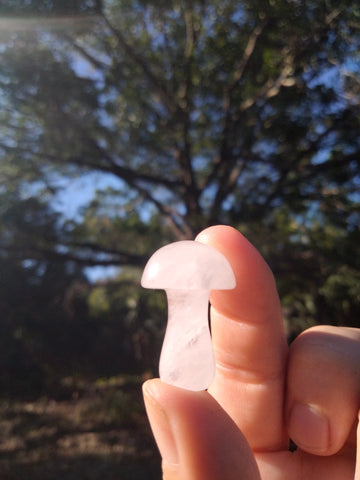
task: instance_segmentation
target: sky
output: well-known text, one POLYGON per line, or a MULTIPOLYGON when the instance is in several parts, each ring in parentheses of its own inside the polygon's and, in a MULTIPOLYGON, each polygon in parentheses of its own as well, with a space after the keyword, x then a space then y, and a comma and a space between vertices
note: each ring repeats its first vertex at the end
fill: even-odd
MULTIPOLYGON (((117 180, 114 176, 95 172, 91 172, 72 179, 66 179, 66 183, 64 183, 62 187, 51 202, 52 208, 61 215, 64 220, 81 220, 81 210, 87 206, 94 196, 97 190, 101 190, 110 187, 119 187, 120 180, 117 180)), ((119 271, 119 267, 107 267, 97 266, 95 267, 88 267, 84 270, 88 279, 93 282, 116 276, 119 271)))

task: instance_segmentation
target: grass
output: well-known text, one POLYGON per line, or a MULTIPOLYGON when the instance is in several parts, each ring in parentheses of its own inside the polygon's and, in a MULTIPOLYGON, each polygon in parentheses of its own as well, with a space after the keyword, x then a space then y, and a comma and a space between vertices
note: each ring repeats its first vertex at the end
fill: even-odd
POLYGON ((3 399, 0 403, 0 480, 113 480, 161 479, 160 460, 145 414, 141 394, 140 382, 119 377, 108 381, 83 382, 81 388, 74 388, 72 394, 66 399, 55 399, 50 396, 44 396, 36 400, 3 399))

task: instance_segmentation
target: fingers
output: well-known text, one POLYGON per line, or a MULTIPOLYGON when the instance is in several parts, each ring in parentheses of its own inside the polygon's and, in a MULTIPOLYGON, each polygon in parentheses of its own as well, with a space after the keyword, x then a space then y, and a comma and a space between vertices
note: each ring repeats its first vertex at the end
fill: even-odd
POLYGON ((220 478, 224 480, 260 480, 259 473, 253 456, 249 446, 244 437, 230 418, 208 392, 192 392, 165 384, 156 378, 147 382, 143 386, 144 398, 147 412, 153 432, 163 459, 163 478, 167 480, 216 480, 220 478))
POLYGON ((360 330, 335 327, 322 326, 308 330, 298 337, 291 346, 289 358, 287 380, 287 414, 289 435, 298 446, 304 451, 318 455, 332 455, 341 449, 354 429, 354 423, 357 419, 360 403, 360 330))
POLYGON ((214 247, 224 254, 232 265, 237 281, 236 289, 229 291, 213 291, 211 295, 211 325, 214 350, 217 366, 215 380, 209 391, 230 415, 243 432, 254 450, 271 450, 284 446, 286 441, 283 426, 283 399, 285 370, 287 347, 282 322, 280 305, 273 276, 268 266, 256 249, 235 229, 225 226, 209 227, 197 236, 196 240, 214 247))

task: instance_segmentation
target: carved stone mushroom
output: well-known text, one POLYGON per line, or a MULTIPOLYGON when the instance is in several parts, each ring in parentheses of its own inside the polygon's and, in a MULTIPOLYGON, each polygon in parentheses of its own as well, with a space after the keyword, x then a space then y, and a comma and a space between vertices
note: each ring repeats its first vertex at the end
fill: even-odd
POLYGON ((200 242, 187 240, 172 243, 161 248, 152 255, 145 267, 141 281, 142 287, 156 289, 164 289, 167 295, 168 305, 168 322, 161 354, 159 367, 161 379, 165 382, 180 387, 196 391, 207 389, 213 379, 215 371, 215 365, 208 322, 208 311, 210 291, 216 289, 235 289, 236 282, 234 274, 228 260, 217 250, 200 242))

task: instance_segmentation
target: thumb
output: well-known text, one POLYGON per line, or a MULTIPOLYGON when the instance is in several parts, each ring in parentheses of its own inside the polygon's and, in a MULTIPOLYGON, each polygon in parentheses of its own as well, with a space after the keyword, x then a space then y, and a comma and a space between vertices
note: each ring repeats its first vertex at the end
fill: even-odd
POLYGON ((260 480, 260 475, 253 455, 247 441, 233 421, 208 392, 194 392, 165 384, 156 378, 145 383, 143 389, 145 404, 149 420, 159 449, 163 459, 163 478, 167 480, 225 480, 260 480))

